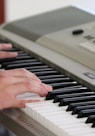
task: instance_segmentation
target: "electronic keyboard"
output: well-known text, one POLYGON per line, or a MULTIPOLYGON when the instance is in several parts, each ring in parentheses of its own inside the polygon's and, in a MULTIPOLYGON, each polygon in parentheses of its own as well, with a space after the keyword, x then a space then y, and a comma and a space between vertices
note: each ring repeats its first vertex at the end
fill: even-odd
POLYGON ((2 25, 0 29, 0 44, 5 42, 13 44, 13 49, 10 51, 17 51, 19 55, 14 59, 4 59, 0 60, 1 68, 6 70, 18 68, 24 68, 37 75, 43 82, 52 86, 54 91, 49 92, 46 97, 41 97, 36 94, 31 93, 27 93, 17 96, 17 99, 39 99, 39 102, 31 103, 27 103, 25 109, 5 109, 0 112, 0 122, 10 129, 18 136, 67 136, 95 136, 95 73, 95 16, 73 6, 63 8, 41 14, 35 16, 29 17, 2 25))

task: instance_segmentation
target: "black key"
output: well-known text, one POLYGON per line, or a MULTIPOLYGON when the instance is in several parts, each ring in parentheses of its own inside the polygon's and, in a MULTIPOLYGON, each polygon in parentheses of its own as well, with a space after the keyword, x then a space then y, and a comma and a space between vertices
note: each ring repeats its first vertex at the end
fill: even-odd
POLYGON ((4 59, 0 59, 0 63, 8 62, 11 61, 9 62, 16 60, 21 60, 30 59, 32 57, 28 55, 24 56, 19 56, 15 58, 10 58, 4 59))
POLYGON ((46 71, 50 71, 54 69, 47 67, 49 68, 45 68, 35 69, 31 70, 31 72, 40 72, 43 71, 41 72, 46 71))
MULTIPOLYGON (((67 94, 59 95, 55 97, 54 102, 55 103, 56 102, 60 102, 62 100, 60 99, 67 98, 72 98, 76 97, 87 96, 95 94, 94 92, 78 92, 80 93, 67 94)), ((86 90, 85 89, 85 91, 86 91, 86 90)))
POLYGON ((18 56, 25 56, 29 54, 26 53, 18 53, 18 56))
POLYGON ((91 109, 95 109, 95 105, 88 105, 86 106, 81 106, 75 107, 72 113, 74 116, 74 114, 78 114, 81 110, 91 109))
POLYGON ((52 75, 40 76, 38 77, 42 80, 49 79, 62 78, 67 77, 64 75, 59 74, 56 74, 52 75))
POLYGON ((18 54, 22 54, 29 55, 27 53, 21 50, 17 51, 18 54))
POLYGON ((70 104, 71 103, 82 102, 87 101, 91 101, 95 100, 95 95, 93 96, 87 96, 83 97, 85 96, 81 97, 69 98, 62 99, 60 102, 59 106, 65 106, 70 104))
POLYGON ((81 91, 80 92, 88 88, 84 87, 81 87, 83 86, 79 85, 75 87, 70 87, 58 89, 54 90, 50 92, 49 91, 46 97, 46 100, 50 100, 53 99, 58 95, 67 94, 77 92, 81 91))
POLYGON ((80 111, 77 117, 77 118, 81 118, 90 116, 91 115, 95 115, 95 109, 86 109, 88 110, 84 110, 80 111))
POLYGON ((7 62, 10 62, 16 59, 17 58, 7 58, 5 59, 0 59, 0 64, 7 62))
POLYGON ((32 70, 38 69, 47 68, 50 66, 46 65, 42 64, 44 65, 32 66, 25 67, 25 69, 33 71, 32 70))
POLYGON ((4 44, 2 43, 9 43, 7 41, 0 39, 0 43, 4 44))
POLYGON ((29 55, 24 55, 26 56, 16 56, 18 57, 12 59, 16 60, 22 60, 29 59, 33 58, 29 55))
POLYGON ((95 128, 95 120, 92 125, 92 128, 95 128))
POLYGON ((95 120, 95 115, 91 115, 87 118, 86 123, 93 123, 95 120))
POLYGON ((57 83, 52 83, 48 85, 50 85, 54 88, 52 89, 55 89, 67 87, 78 85, 80 85, 78 83, 74 81, 75 82, 69 82, 57 83))
POLYGON ((1 68, 5 68, 6 66, 11 64, 15 64, 28 63, 37 62, 37 60, 35 59, 27 59, 25 60, 15 60, 10 62, 10 61, 3 63, 2 64, 1 68))
MULTIPOLYGON (((51 74, 49 75, 59 74, 59 72, 57 71, 51 70, 53 71, 48 71, 38 72, 34 72, 34 74, 36 74, 38 76, 43 76, 47 75, 51 74)), ((32 72, 31 69, 30 72, 32 72)))
POLYGON ((18 48, 12 47, 12 49, 8 50, 14 52, 22 51, 18 48))
POLYGON ((82 102, 74 103, 70 103, 66 110, 67 111, 72 111, 75 107, 80 106, 92 105, 93 104, 94 106, 95 102, 95 101, 85 101, 87 102, 82 102))
POLYGON ((36 59, 32 58, 28 59, 22 60, 16 60, 11 62, 11 64, 15 64, 24 63, 32 62, 30 63, 34 62, 38 62, 36 59))
POLYGON ((47 84, 54 83, 65 82, 69 81, 68 82, 74 81, 68 77, 64 77, 66 78, 57 78, 51 79, 47 79, 41 80, 45 83, 47 84))
POLYGON ((42 65, 42 62, 34 62, 32 63, 27 63, 15 64, 11 64, 6 67, 6 69, 12 69, 19 68, 23 68, 27 66, 31 66, 42 65))

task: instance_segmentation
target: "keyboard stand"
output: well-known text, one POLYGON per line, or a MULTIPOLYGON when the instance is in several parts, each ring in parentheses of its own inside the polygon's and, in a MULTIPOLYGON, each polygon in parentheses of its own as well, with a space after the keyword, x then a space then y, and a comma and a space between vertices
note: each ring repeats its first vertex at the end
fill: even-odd
POLYGON ((7 109, 5 110, 0 111, 0 123, 1 123, 15 134, 17 135, 15 136, 23 136, 21 135, 26 136, 57 136, 55 135, 51 132, 39 124, 31 118, 29 117, 19 109, 7 109))

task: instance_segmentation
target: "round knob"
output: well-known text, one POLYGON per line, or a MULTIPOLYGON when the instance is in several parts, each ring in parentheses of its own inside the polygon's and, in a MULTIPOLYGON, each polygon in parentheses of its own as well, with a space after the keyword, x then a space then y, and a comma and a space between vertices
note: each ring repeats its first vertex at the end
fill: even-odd
POLYGON ((81 29, 76 29, 78 30, 73 30, 72 33, 74 35, 78 35, 83 33, 85 31, 81 29))

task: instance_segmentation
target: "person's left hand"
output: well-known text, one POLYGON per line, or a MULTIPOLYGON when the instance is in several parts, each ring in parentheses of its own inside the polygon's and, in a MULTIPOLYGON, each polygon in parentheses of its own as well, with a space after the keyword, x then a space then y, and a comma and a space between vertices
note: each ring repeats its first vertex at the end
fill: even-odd
POLYGON ((7 51, 10 50, 12 47, 13 46, 9 43, 0 43, 0 59, 10 58, 14 58, 18 56, 18 53, 16 52, 7 51))

